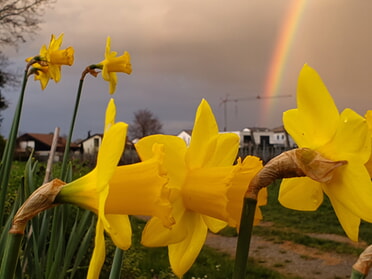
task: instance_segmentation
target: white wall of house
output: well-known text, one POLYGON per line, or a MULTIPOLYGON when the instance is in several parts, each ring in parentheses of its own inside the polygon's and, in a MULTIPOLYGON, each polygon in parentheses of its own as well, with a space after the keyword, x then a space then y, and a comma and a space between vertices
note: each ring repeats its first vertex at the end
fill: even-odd
POLYGON ((191 135, 185 131, 181 131, 177 136, 184 140, 187 146, 189 146, 191 139, 191 135))
POLYGON ((19 147, 23 150, 27 150, 25 149, 30 148, 34 149, 35 147, 35 141, 21 141, 19 144, 19 147))
POLYGON ((91 137, 82 142, 83 146, 83 150, 84 154, 97 154, 102 142, 102 139, 100 135, 95 135, 91 137))

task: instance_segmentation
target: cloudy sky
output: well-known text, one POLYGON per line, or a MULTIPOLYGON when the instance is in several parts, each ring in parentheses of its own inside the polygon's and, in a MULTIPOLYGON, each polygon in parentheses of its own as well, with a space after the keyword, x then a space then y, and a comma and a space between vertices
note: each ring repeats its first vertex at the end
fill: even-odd
MULTIPOLYGON (((61 81, 57 84, 51 81, 45 91, 41 91, 39 83, 29 79, 20 128, 21 133, 31 132, 46 133, 53 132, 56 126, 61 127, 61 134, 67 135, 73 109, 79 78, 85 67, 103 60, 106 37, 111 36, 111 49, 121 53, 126 50, 131 54, 133 71, 131 75, 119 74, 119 83, 114 97, 118 108, 117 119, 131 124, 134 112, 140 109, 150 109, 163 124, 165 133, 175 134, 184 129, 192 128, 196 108, 202 98, 206 98, 212 107, 221 130, 237 130, 255 126, 273 128, 281 125, 282 112, 296 106, 295 94, 298 74, 303 64, 307 63, 318 71, 331 93, 340 110, 349 107, 364 115, 365 111, 372 108, 371 96, 372 86, 372 33, 370 29, 372 25, 372 1, 360 0, 243 0, 104 0, 58 0, 46 13, 39 32, 17 50, 9 48, 3 50, 13 63, 12 68, 21 73, 25 67, 24 58, 37 55, 42 44, 49 44, 50 35, 64 33, 63 49, 69 46, 75 47, 75 62, 73 66, 63 68, 61 81)), ((86 76, 73 139, 85 138, 88 132, 98 133, 102 132, 105 107, 110 97, 107 83, 100 77, 86 76)), ((20 89, 13 89, 4 94, 11 104, 3 114, 4 118, 0 133, 7 137, 20 89)))

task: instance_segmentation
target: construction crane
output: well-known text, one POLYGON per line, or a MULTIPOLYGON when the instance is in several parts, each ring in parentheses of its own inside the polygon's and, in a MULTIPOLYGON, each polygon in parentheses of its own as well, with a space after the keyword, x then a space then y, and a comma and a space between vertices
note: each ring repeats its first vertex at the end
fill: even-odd
POLYGON ((227 103, 230 102, 234 102, 236 103, 240 101, 260 100, 262 99, 281 98, 290 97, 293 95, 287 94, 289 95, 284 95, 266 96, 262 96, 258 95, 254 97, 236 98, 230 98, 229 95, 225 95, 227 96, 221 100, 220 105, 223 105, 224 107, 224 131, 227 131, 227 103))

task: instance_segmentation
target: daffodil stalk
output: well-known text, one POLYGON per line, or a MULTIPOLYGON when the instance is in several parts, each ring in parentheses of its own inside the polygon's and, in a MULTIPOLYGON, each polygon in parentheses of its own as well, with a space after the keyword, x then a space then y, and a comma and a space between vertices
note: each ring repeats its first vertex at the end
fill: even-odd
POLYGON ((70 147, 72 139, 72 137, 75 125, 77 114, 80 102, 81 94, 84 81, 85 77, 88 73, 95 73, 93 69, 91 69, 91 66, 88 66, 83 72, 79 81, 79 84, 77 92, 76 97, 74 108, 70 125, 69 132, 67 137, 65 146, 63 159, 62 161, 60 177, 64 180, 66 181, 67 164, 68 164, 69 159, 70 147))

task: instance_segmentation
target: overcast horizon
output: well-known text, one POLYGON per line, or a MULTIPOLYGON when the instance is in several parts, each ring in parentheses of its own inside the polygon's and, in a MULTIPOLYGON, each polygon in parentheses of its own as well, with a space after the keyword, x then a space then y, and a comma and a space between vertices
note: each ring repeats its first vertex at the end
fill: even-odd
MULTIPOLYGON (((328 0, 254 0, 250 1, 238 0, 227 1, 209 0, 200 1, 192 0, 127 0, 87 1, 60 0, 47 9, 39 31, 26 43, 19 46, 18 50, 8 47, 2 50, 12 64, 10 68, 21 74, 25 66, 24 59, 38 54, 42 44, 48 45, 51 34, 59 35, 64 32, 63 49, 71 45, 75 50, 75 64, 62 67, 62 80, 57 84, 50 80, 46 90, 41 91, 39 82, 33 81, 33 77, 28 81, 19 131, 23 133, 52 133, 57 125, 61 130, 61 135, 67 135, 70 123, 79 79, 85 67, 103 60, 107 35, 111 37, 111 49, 121 54, 126 51, 130 52, 133 72, 130 76, 119 72, 117 91, 113 96, 117 106, 117 121, 132 122, 134 112, 140 109, 148 109, 160 120, 166 134, 176 134, 182 130, 192 128, 196 109, 202 99, 206 99, 212 107, 221 131, 226 127, 228 131, 241 130, 247 127, 261 127, 274 128, 282 125, 282 113, 286 110, 297 107, 295 98, 298 74, 305 62, 318 71, 340 110, 350 107, 362 115, 372 107, 370 103, 372 44, 372 36, 369 31, 372 21, 372 1, 328 0), (278 81, 270 85, 270 72, 275 64, 278 81), (293 20, 291 28, 285 26, 297 4, 297 16, 293 20), (285 48, 279 60, 275 60, 281 42, 285 48)), ((110 98, 107 83, 100 75, 96 78, 88 75, 85 80, 73 139, 85 138, 89 131, 93 134, 102 132, 106 105, 110 98)), ((20 88, 2 91, 4 96, 11 104, 1 115, 3 119, 0 133, 7 138, 20 88)))

